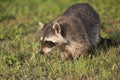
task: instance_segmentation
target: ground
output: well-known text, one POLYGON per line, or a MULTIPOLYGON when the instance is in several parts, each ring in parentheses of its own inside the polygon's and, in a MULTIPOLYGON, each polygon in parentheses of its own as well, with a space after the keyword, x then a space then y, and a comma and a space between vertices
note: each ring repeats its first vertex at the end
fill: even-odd
POLYGON ((93 6, 94 9, 99 13, 101 21, 101 36, 105 38, 110 38, 115 40, 120 39, 120 4, 120 0, 67 0, 0 0, 0 80, 120 80, 120 46, 116 47, 111 46, 105 50, 103 49, 105 48, 99 48, 95 50, 94 51, 94 55, 84 55, 80 57, 76 60, 70 60, 62 61, 57 51, 54 51, 50 56, 40 55, 39 51, 40 47, 40 43, 39 39, 40 35, 39 31, 40 28, 38 22, 40 21, 46 23, 54 19, 65 11, 71 5, 80 2, 78 3, 84 2, 88 3, 93 6))

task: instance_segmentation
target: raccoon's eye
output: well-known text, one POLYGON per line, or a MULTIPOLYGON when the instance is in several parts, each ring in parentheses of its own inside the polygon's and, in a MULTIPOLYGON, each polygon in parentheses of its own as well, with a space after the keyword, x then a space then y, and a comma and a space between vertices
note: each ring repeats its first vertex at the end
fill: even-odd
POLYGON ((54 43, 51 41, 45 41, 45 44, 49 46, 50 47, 52 47, 56 45, 56 43, 54 43))

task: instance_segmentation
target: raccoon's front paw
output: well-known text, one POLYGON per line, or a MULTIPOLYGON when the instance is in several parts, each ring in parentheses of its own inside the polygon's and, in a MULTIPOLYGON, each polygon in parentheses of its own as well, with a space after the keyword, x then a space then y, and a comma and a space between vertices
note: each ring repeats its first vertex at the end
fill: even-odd
POLYGON ((63 61, 69 58, 69 56, 66 52, 62 52, 60 55, 62 59, 62 61, 63 61))

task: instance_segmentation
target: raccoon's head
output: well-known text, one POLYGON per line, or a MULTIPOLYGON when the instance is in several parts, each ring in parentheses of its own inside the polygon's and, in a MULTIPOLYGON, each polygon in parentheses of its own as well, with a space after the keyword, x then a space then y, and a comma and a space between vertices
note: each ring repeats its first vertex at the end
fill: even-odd
POLYGON ((64 33, 62 30, 62 28, 59 23, 55 22, 57 23, 46 24, 46 25, 39 22, 40 26, 42 27, 41 36, 41 52, 39 53, 43 54, 47 54, 48 53, 55 48, 55 47, 60 45, 64 43, 67 43, 67 40, 65 38, 63 33, 64 33))

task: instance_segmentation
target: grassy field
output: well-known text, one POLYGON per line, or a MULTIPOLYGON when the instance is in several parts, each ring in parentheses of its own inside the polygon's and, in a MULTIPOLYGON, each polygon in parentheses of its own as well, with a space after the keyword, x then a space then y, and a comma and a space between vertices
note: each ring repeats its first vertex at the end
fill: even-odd
POLYGON ((55 19, 58 15, 62 14, 67 8, 73 4, 80 2, 86 2, 93 6, 94 9, 99 13, 102 27, 101 32, 102 37, 107 38, 116 39, 120 39, 120 0, 0 0, 0 80, 120 80, 120 46, 107 48, 106 50, 102 49, 93 50, 95 51, 94 55, 92 55, 92 59, 89 55, 85 56, 81 56, 78 60, 73 61, 69 60, 67 60, 63 62, 59 56, 58 52, 56 51, 50 56, 39 55, 40 42, 39 39, 40 36, 39 31, 39 27, 38 23, 39 21, 47 23, 51 20, 55 19))

